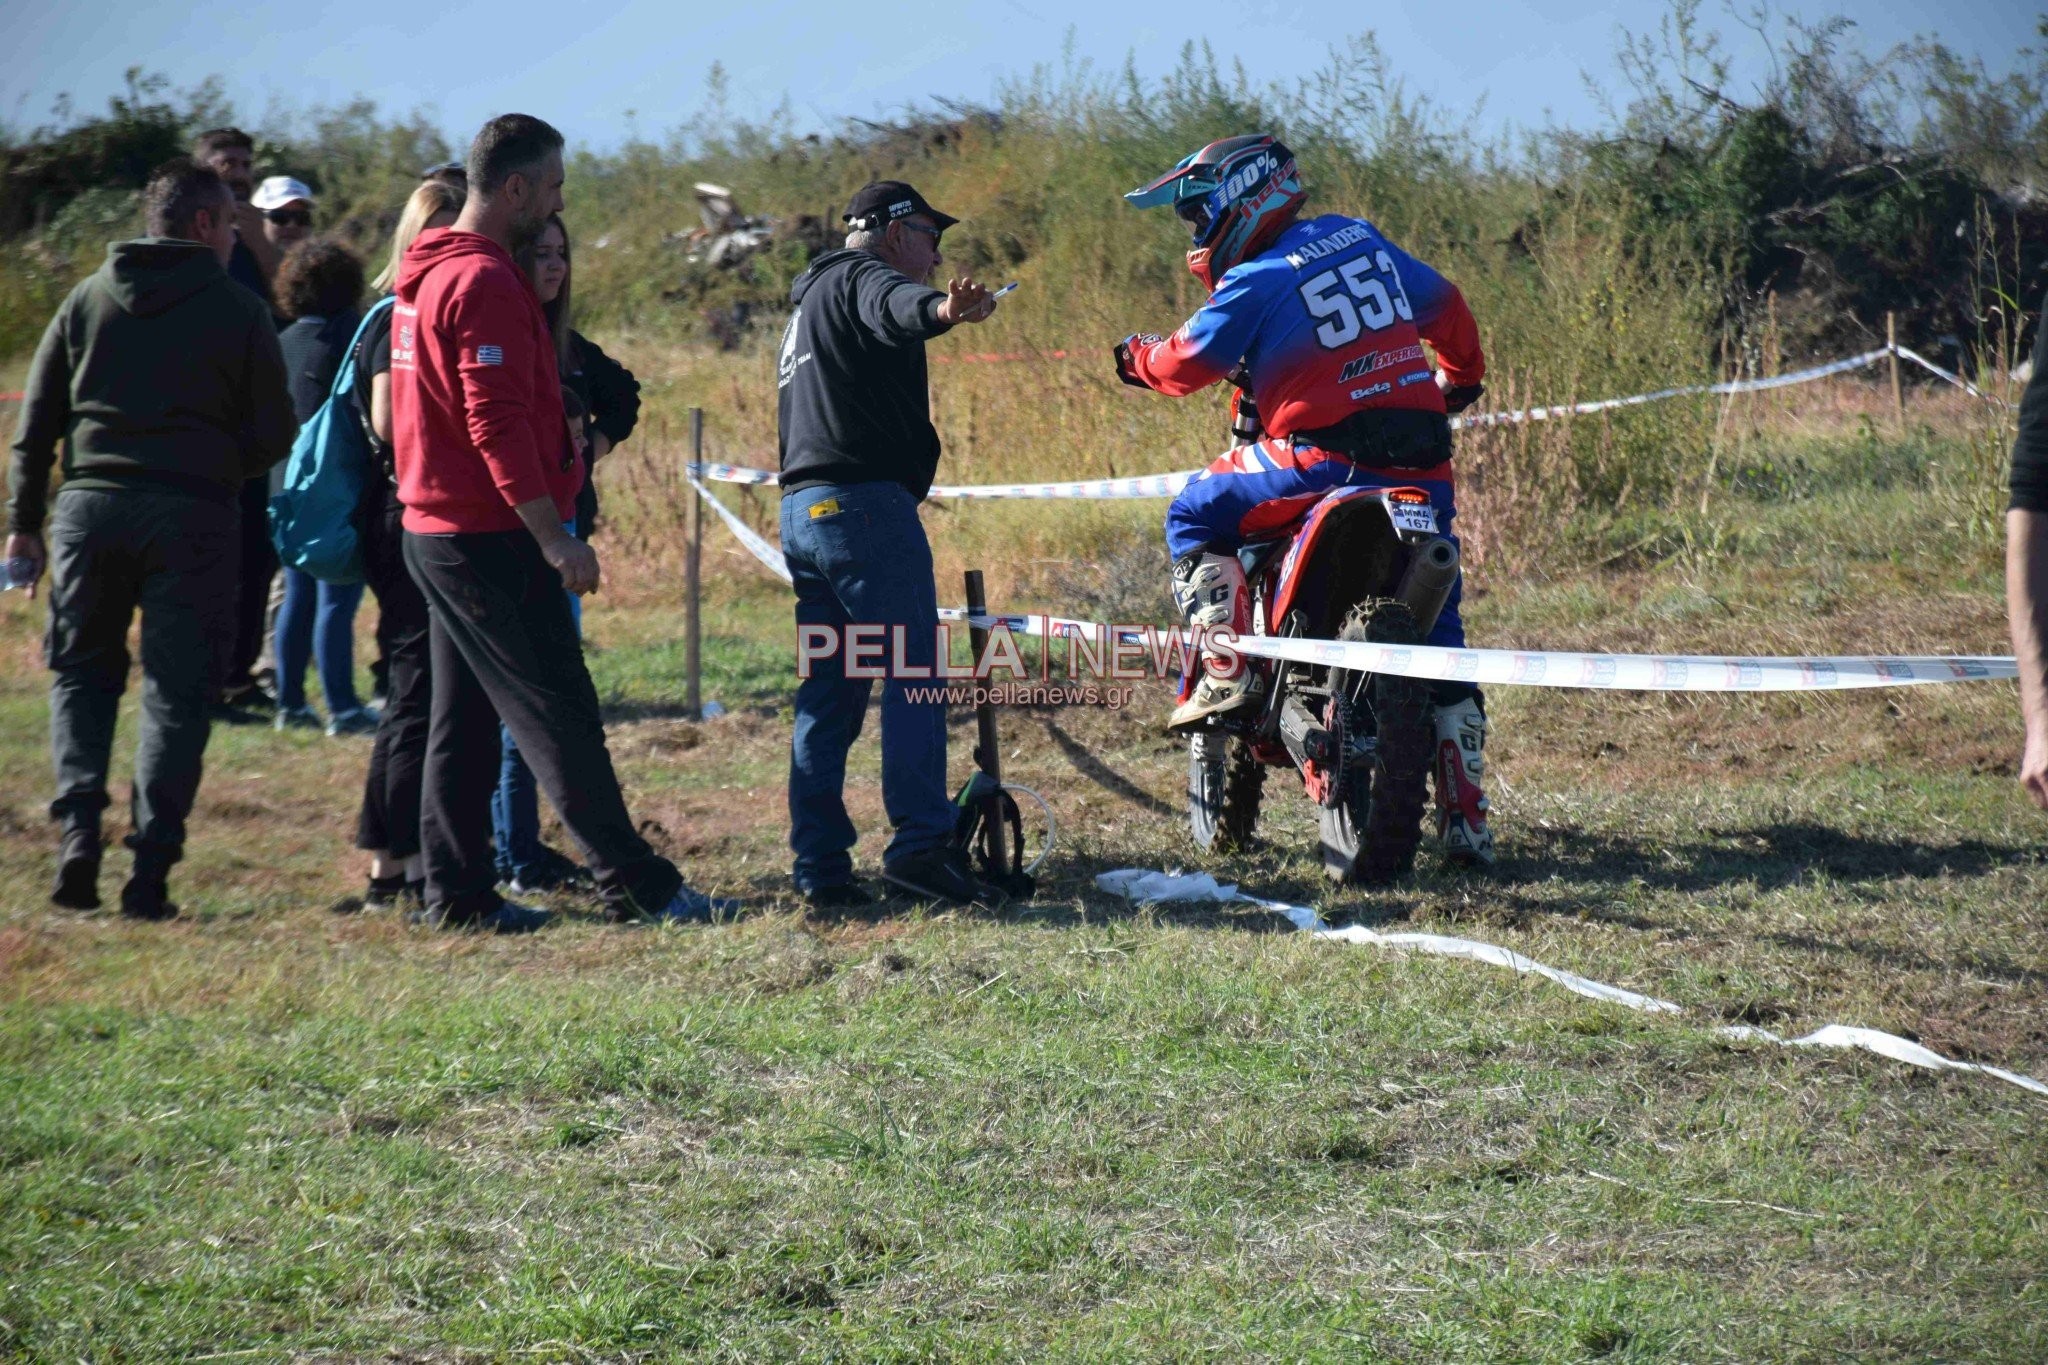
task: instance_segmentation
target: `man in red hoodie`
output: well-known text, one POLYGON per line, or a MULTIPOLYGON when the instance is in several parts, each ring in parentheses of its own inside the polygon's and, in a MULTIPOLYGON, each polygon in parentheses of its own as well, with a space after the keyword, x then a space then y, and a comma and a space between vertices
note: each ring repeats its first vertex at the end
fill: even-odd
POLYGON ((511 113, 485 124, 468 153, 468 200, 452 228, 424 231, 408 251, 397 279, 391 365, 394 461, 403 516, 405 561, 429 605, 432 703, 424 773, 421 836, 426 863, 426 904, 418 920, 432 926, 514 932, 538 928, 548 916, 499 899, 490 840, 489 798, 497 780, 500 718, 511 732, 564 824, 586 855, 612 920, 706 920, 724 905, 686 887, 677 869, 647 846, 628 813, 606 747, 599 706, 563 589, 580 595, 598 589, 596 552, 567 532, 583 469, 568 439, 554 345, 537 298, 511 254, 563 207, 563 137, 541 119, 511 113))

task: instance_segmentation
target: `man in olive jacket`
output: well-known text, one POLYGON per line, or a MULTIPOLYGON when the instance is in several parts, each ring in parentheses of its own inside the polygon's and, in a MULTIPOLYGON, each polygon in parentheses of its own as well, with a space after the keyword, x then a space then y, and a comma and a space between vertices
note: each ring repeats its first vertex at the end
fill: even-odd
POLYGON ((97 908, 100 832, 118 703, 127 678, 127 629, 138 605, 142 612, 143 713, 132 799, 133 873, 122 894, 123 913, 141 919, 168 919, 167 871, 180 858, 209 732, 209 704, 232 644, 239 549, 236 499, 245 482, 288 454, 296 432, 281 352, 266 305, 224 273, 232 243, 233 199, 214 170, 179 160, 157 170, 145 192, 149 238, 111 244, 103 267, 71 292, 45 331, 32 362, 10 466, 7 555, 52 570, 46 660, 54 674, 50 723, 58 792, 50 811, 62 828, 54 902, 73 909, 97 908), (48 482, 61 441, 64 479, 51 509, 48 482))

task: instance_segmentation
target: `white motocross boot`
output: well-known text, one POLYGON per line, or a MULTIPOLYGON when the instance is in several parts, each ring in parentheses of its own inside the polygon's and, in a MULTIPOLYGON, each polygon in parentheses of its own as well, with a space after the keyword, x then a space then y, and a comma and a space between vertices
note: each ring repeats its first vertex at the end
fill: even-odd
POLYGON ((1469 697, 1454 704, 1435 708, 1437 747, 1434 784, 1438 811, 1438 833, 1445 856, 1455 862, 1490 865, 1494 862, 1493 840, 1486 818, 1488 803, 1482 789, 1486 719, 1476 699, 1469 697))
MULTIPOLYGON (((1249 626, 1249 602, 1243 566, 1235 555, 1206 553, 1184 556, 1173 567, 1172 592, 1188 626, 1233 630, 1243 635, 1249 626)), ((1198 725, 1209 717, 1257 702, 1263 689, 1244 656, 1238 656, 1233 670, 1221 677, 1205 665, 1214 654, 1204 650, 1200 664, 1201 675, 1189 699, 1176 707, 1167 726, 1171 732, 1198 725)))

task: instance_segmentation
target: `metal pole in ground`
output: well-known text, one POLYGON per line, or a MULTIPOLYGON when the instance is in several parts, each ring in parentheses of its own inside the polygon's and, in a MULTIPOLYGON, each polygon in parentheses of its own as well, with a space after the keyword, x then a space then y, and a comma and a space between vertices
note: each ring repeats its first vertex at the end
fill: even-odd
MULTIPOLYGON (((977 765, 997 784, 1001 783, 1000 747, 993 704, 984 699, 976 708, 977 732, 977 746, 975 754, 977 765)), ((978 570, 968 570, 965 575, 965 591, 967 612, 970 618, 970 639, 975 661, 979 662, 986 652, 989 630, 976 620, 987 615, 983 574, 978 570)), ((977 684, 985 684, 985 680, 977 678, 977 684)))
POLYGON ((1887 333, 1887 342, 1890 376, 1890 383, 1896 421, 1903 423, 1903 397, 1900 362, 1896 332, 1895 313, 1888 311, 1886 315, 1887 333))
MULTIPOLYGON (((685 598, 685 658, 687 682, 686 707, 691 720, 702 720, 700 634, 701 551, 703 524, 702 497, 692 483, 688 502, 685 598)), ((704 413, 699 406, 690 409, 690 459, 693 466, 692 473, 702 477, 704 413)))

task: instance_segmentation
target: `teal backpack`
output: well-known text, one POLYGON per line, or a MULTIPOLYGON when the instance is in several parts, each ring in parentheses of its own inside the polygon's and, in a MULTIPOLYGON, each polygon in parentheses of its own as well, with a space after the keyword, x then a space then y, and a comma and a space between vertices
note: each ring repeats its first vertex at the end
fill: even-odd
POLYGON ((389 296, 375 304, 364 317, 338 369, 327 399, 300 429, 290 454, 281 490, 269 499, 270 530, 282 564, 332 584, 362 583, 364 571, 356 514, 369 479, 376 476, 356 390, 356 353, 369 326, 395 304, 389 296))

